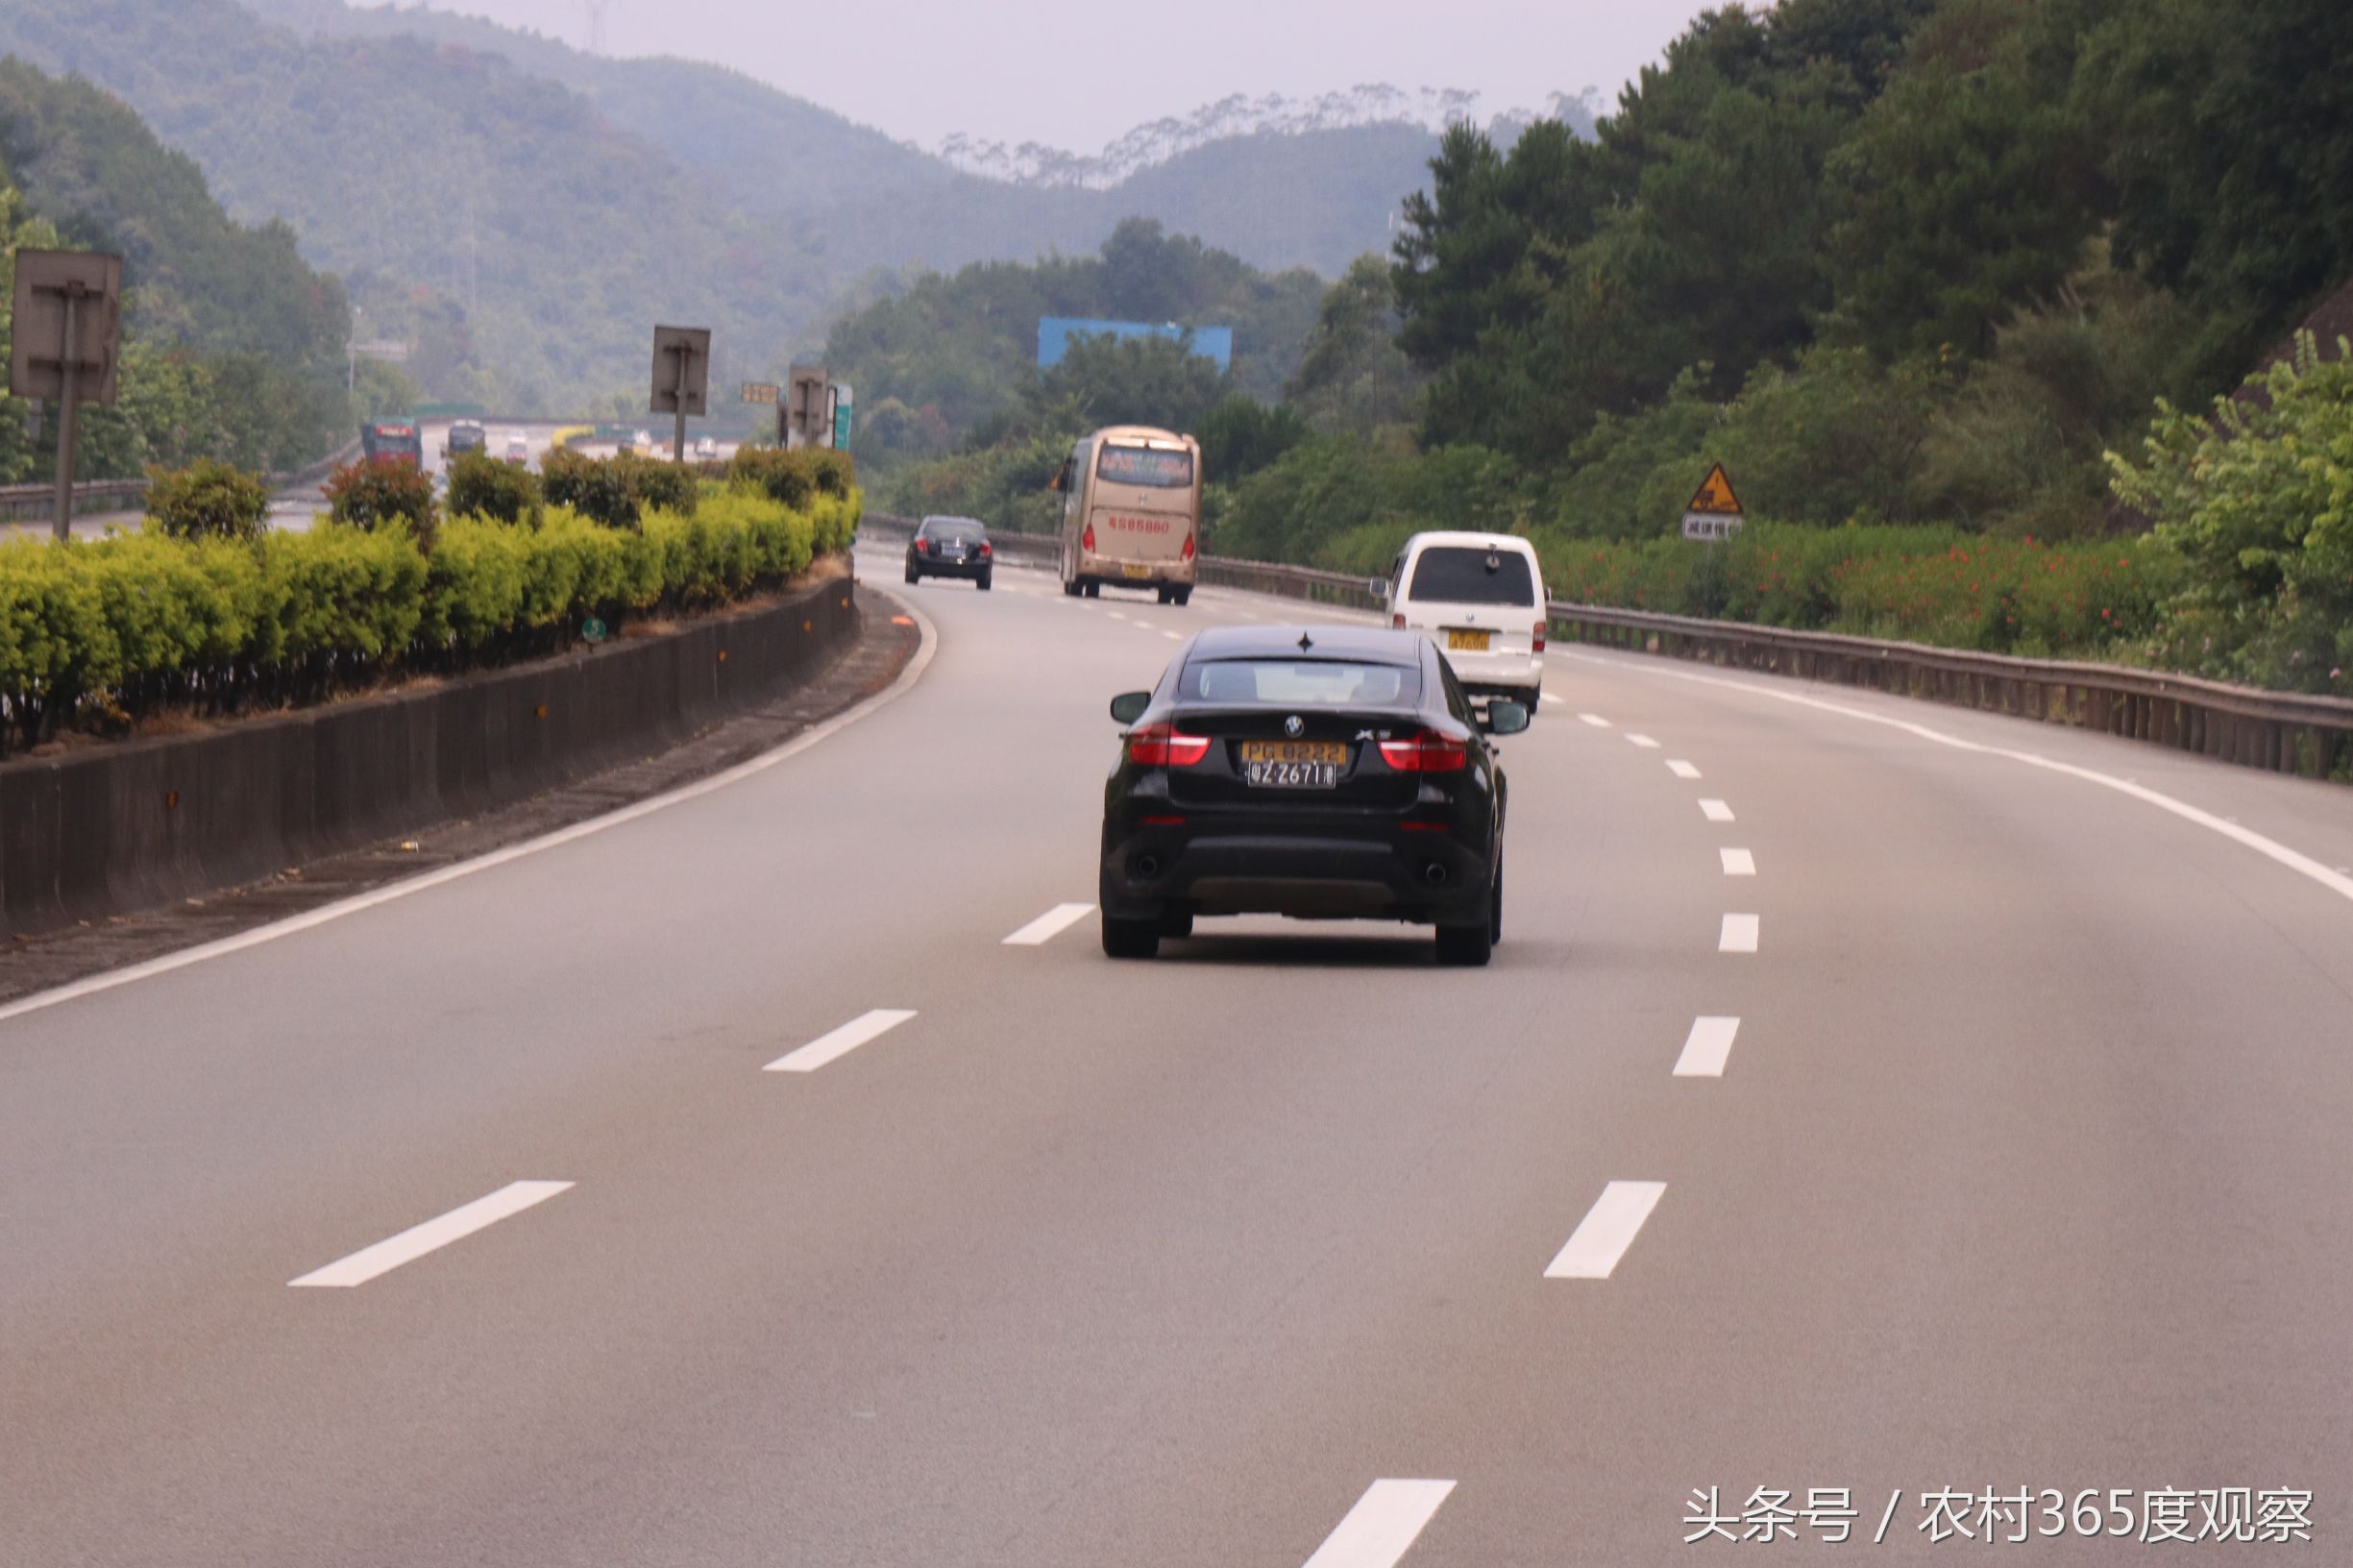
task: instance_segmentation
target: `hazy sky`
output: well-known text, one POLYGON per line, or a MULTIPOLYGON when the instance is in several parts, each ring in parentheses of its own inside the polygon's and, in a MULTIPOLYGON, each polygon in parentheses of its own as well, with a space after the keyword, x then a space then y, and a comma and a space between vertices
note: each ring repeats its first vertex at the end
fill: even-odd
MULTIPOLYGON (((1701 0, 1191 0, 1155 7, 1082 0, 604 0, 607 53, 663 53, 722 61, 928 149, 951 133, 1091 153, 1135 125, 1237 93, 1310 96, 1364 83, 1478 90, 1483 112, 1542 105, 1549 93, 1600 86, 1607 97, 1705 7, 1701 0)), ((585 44, 591 0, 431 0, 437 8, 484 15, 585 44)))

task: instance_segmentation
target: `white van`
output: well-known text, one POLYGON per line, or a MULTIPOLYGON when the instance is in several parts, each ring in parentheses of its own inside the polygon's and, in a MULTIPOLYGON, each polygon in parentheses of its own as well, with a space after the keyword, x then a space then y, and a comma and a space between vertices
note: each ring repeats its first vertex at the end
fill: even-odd
POLYGON ((1465 690, 1473 696, 1505 696, 1526 702, 1533 713, 1540 696, 1548 620, 1546 597, 1536 555, 1529 540, 1512 535, 1477 532, 1425 532, 1411 536, 1397 558, 1388 577, 1372 581, 1373 596, 1388 608, 1393 627, 1425 631, 1439 646, 1465 690))

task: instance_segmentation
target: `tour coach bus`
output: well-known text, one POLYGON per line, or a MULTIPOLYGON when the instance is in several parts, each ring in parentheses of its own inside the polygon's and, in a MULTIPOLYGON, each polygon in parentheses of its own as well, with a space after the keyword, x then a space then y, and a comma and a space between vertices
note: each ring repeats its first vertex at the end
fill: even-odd
POLYGON ((1104 583, 1155 590, 1162 603, 1187 604, 1196 579, 1201 489, 1200 450, 1194 438, 1146 427, 1118 426, 1102 429, 1078 441, 1051 485, 1065 497, 1060 576, 1066 595, 1095 597, 1104 583))

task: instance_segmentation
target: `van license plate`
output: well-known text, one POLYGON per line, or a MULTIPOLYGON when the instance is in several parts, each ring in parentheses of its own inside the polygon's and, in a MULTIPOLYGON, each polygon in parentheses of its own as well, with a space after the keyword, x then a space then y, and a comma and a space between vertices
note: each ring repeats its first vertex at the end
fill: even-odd
POLYGON ((1128 564, 1123 569, 1125 577, 1132 579, 1145 579, 1151 577, 1151 568, 1145 565, 1128 564))
POLYGON ((1447 632, 1447 648, 1451 650, 1461 650, 1484 652, 1489 650, 1492 632, 1483 629, 1449 628, 1447 632))

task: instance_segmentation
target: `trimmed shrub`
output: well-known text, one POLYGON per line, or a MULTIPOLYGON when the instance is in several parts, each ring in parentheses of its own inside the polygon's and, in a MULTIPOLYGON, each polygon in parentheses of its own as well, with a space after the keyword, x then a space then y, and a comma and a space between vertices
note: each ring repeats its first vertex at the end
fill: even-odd
POLYGON ((199 458, 183 469, 150 467, 145 514, 153 526, 168 536, 183 539, 217 538, 246 540, 257 539, 267 523, 269 492, 259 477, 214 459, 199 458))
POLYGON ((439 515, 430 478, 419 467, 397 457, 380 457, 355 462, 335 471, 325 487, 331 518, 338 523, 366 531, 402 530, 429 551, 439 515))
POLYGON ((448 512, 452 518, 477 517, 509 525, 536 523, 542 506, 540 482, 526 467, 490 457, 485 452, 461 453, 451 460, 448 512))
POLYGON ((612 528, 636 528, 649 508, 659 507, 683 515, 692 513, 700 502, 700 480, 691 468, 625 453, 601 460, 560 450, 550 454, 544 465, 544 494, 549 504, 570 508, 596 524, 612 528))

